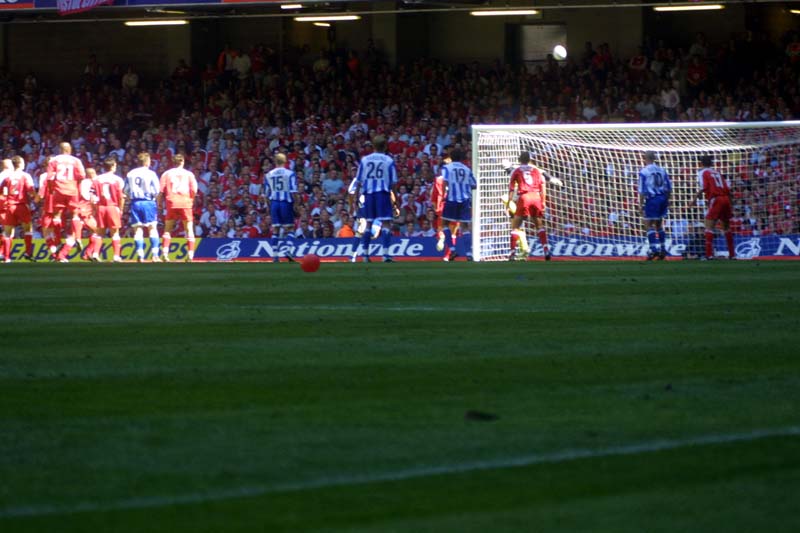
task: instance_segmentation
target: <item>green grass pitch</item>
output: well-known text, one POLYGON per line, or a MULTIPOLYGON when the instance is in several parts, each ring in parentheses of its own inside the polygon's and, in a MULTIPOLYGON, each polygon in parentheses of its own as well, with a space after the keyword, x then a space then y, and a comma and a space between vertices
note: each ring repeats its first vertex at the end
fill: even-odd
POLYGON ((217 532, 228 531, 485 532, 489 531, 662 532, 800 531, 800 262, 554 262, 488 264, 466 263, 324 264, 317 274, 306 274, 293 264, 0 265, 0 532, 217 532))

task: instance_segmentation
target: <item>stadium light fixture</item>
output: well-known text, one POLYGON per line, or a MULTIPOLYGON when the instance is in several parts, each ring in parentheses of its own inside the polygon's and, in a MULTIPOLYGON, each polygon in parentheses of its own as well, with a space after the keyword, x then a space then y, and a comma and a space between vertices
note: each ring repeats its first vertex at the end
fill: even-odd
POLYGON ((654 11, 661 12, 697 11, 721 10, 725 7, 721 4, 686 4, 684 5, 658 6, 653 7, 654 11))
POLYGON ((280 8, 284 10, 301 9, 302 9, 304 5, 295 3, 296 4, 282 4, 281 3, 280 8))
POLYGON ((473 16, 510 16, 533 15, 538 15, 540 11, 529 9, 522 10, 479 10, 469 12, 473 16))
POLYGON ((312 16, 302 16, 294 17, 294 20, 298 22, 326 22, 345 21, 349 21, 360 20, 362 16, 356 15, 314 15, 312 16))
POLYGON ((314 22, 313 25, 319 27, 329 28, 332 25, 328 22, 314 22))
POLYGON ((173 26, 186 25, 189 23, 188 20, 140 20, 138 21, 125 21, 124 24, 130 27, 163 26, 173 26))
POLYGON ((788 11, 792 14, 799 15, 800 15, 800 9, 792 9, 788 11))

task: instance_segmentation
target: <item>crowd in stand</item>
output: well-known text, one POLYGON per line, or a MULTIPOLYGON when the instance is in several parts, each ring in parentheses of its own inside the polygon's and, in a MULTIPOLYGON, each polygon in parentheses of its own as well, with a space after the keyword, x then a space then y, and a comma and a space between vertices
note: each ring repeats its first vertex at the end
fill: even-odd
MULTIPOLYGON (((394 227, 397 235, 434 236, 429 191, 446 152, 453 146, 463 146, 470 160, 471 124, 513 123, 532 124, 681 121, 752 121, 785 120, 800 116, 800 41, 793 35, 777 46, 760 37, 710 44, 700 35, 687 47, 670 47, 659 41, 629 58, 613 57, 607 44, 591 45, 561 63, 551 57, 536 65, 447 64, 427 58, 391 68, 372 45, 364 52, 312 54, 307 48, 280 56, 262 44, 247 51, 227 47, 202 69, 180 62, 169 79, 144 81, 133 66, 107 66, 90 57, 78 84, 68 88, 42 86, 33 72, 21 79, 0 78, 0 133, 3 156, 23 155, 27 171, 35 178, 43 172, 43 161, 63 139, 72 143, 73 153, 91 168, 111 154, 117 156, 120 176, 136 166, 137 152, 149 151, 157 174, 169 169, 174 153, 186 153, 186 168, 194 172, 201 188, 194 204, 198 237, 270 237, 272 227, 262 185, 264 174, 272 168, 274 153, 284 152, 296 172, 302 189, 296 209, 296 235, 306 237, 352 236, 353 222, 345 194, 361 156, 372 152, 371 136, 380 132, 388 138, 388 150, 397 162, 402 209, 394 227)), ((797 210, 797 186, 788 190, 766 187, 738 192, 739 217, 752 216, 748 231, 797 232, 797 227, 765 216, 779 193, 781 205, 797 210)))

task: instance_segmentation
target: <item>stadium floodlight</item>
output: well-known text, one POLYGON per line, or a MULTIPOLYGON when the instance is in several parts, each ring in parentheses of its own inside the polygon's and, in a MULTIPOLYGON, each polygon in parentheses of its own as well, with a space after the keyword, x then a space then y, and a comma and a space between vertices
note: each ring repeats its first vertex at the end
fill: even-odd
POLYGON ((173 26, 186 25, 189 23, 188 20, 140 20, 136 21, 126 21, 123 23, 127 26, 132 27, 162 26, 173 26))
POLYGON ((362 16, 356 15, 312 15, 310 16, 302 16, 294 17, 294 20, 298 22, 326 22, 347 21, 351 21, 360 20, 362 16))
MULTIPOLYGON (((796 155, 800 149, 800 121, 781 122, 521 125, 473 125, 472 130, 472 167, 478 183, 473 202, 473 256, 476 261, 507 261, 510 244, 510 220, 501 196, 509 190, 509 178, 504 161, 517 161, 522 150, 532 154, 531 162, 550 176, 562 180, 563 186, 547 186, 546 226, 554 256, 602 257, 610 255, 637 255, 631 250, 645 243, 638 207, 638 173, 644 165, 644 152, 655 151, 660 165, 670 174, 673 190, 665 226, 670 247, 678 253, 692 242, 694 229, 703 225, 704 207, 695 202, 700 156, 711 155, 720 174, 731 181, 734 190, 742 191, 761 180, 768 180, 771 191, 790 190, 796 181, 795 172, 780 170, 794 168, 796 155)), ((767 195, 761 200, 746 204, 734 199, 734 208, 759 221, 781 221, 785 213, 774 213, 767 195)), ((537 243, 535 229, 526 223, 528 242, 537 243)), ((533 248, 533 255, 542 256, 542 248, 537 244, 533 248)))
POLYGON ((658 12, 670 12, 693 11, 698 11, 719 10, 724 9, 724 5, 720 4, 683 4, 681 5, 655 6, 653 9, 658 12))
POLYGON ((473 16, 510 16, 533 15, 538 15, 539 11, 531 9, 522 9, 518 10, 509 9, 505 10, 479 10, 469 12, 473 16))
POLYGON ((799 15, 800 15, 800 9, 792 9, 788 11, 792 14, 799 15))
POLYGON ((331 27, 331 24, 328 22, 314 22, 313 25, 319 27, 327 28, 331 27))
POLYGON ((280 8, 284 10, 302 9, 304 5, 296 3, 295 3, 293 4, 281 4, 280 8))

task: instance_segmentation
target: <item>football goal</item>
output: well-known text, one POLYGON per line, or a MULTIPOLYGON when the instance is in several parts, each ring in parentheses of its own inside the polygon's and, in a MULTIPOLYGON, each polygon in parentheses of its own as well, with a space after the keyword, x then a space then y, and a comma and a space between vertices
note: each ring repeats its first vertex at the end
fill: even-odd
MULTIPOLYGON (((792 122, 539 125, 477 125, 472 128, 472 162, 478 185, 473 206, 473 252, 475 260, 488 261, 506 260, 509 255, 510 219, 500 198, 508 189, 509 177, 504 162, 516 162, 521 151, 531 152, 533 164, 563 181, 562 187, 547 186, 546 226, 554 256, 589 257, 645 256, 646 245, 638 202, 638 172, 644 166, 643 153, 653 150, 672 179, 673 193, 668 216, 665 222, 668 249, 671 256, 691 254, 697 237, 702 238, 703 202, 695 202, 700 156, 713 155, 716 169, 732 184, 734 212, 733 230, 741 238, 750 235, 784 234, 797 232, 797 199, 800 168, 800 121, 792 122)), ((543 255, 531 229, 526 227, 532 255, 543 255)))

